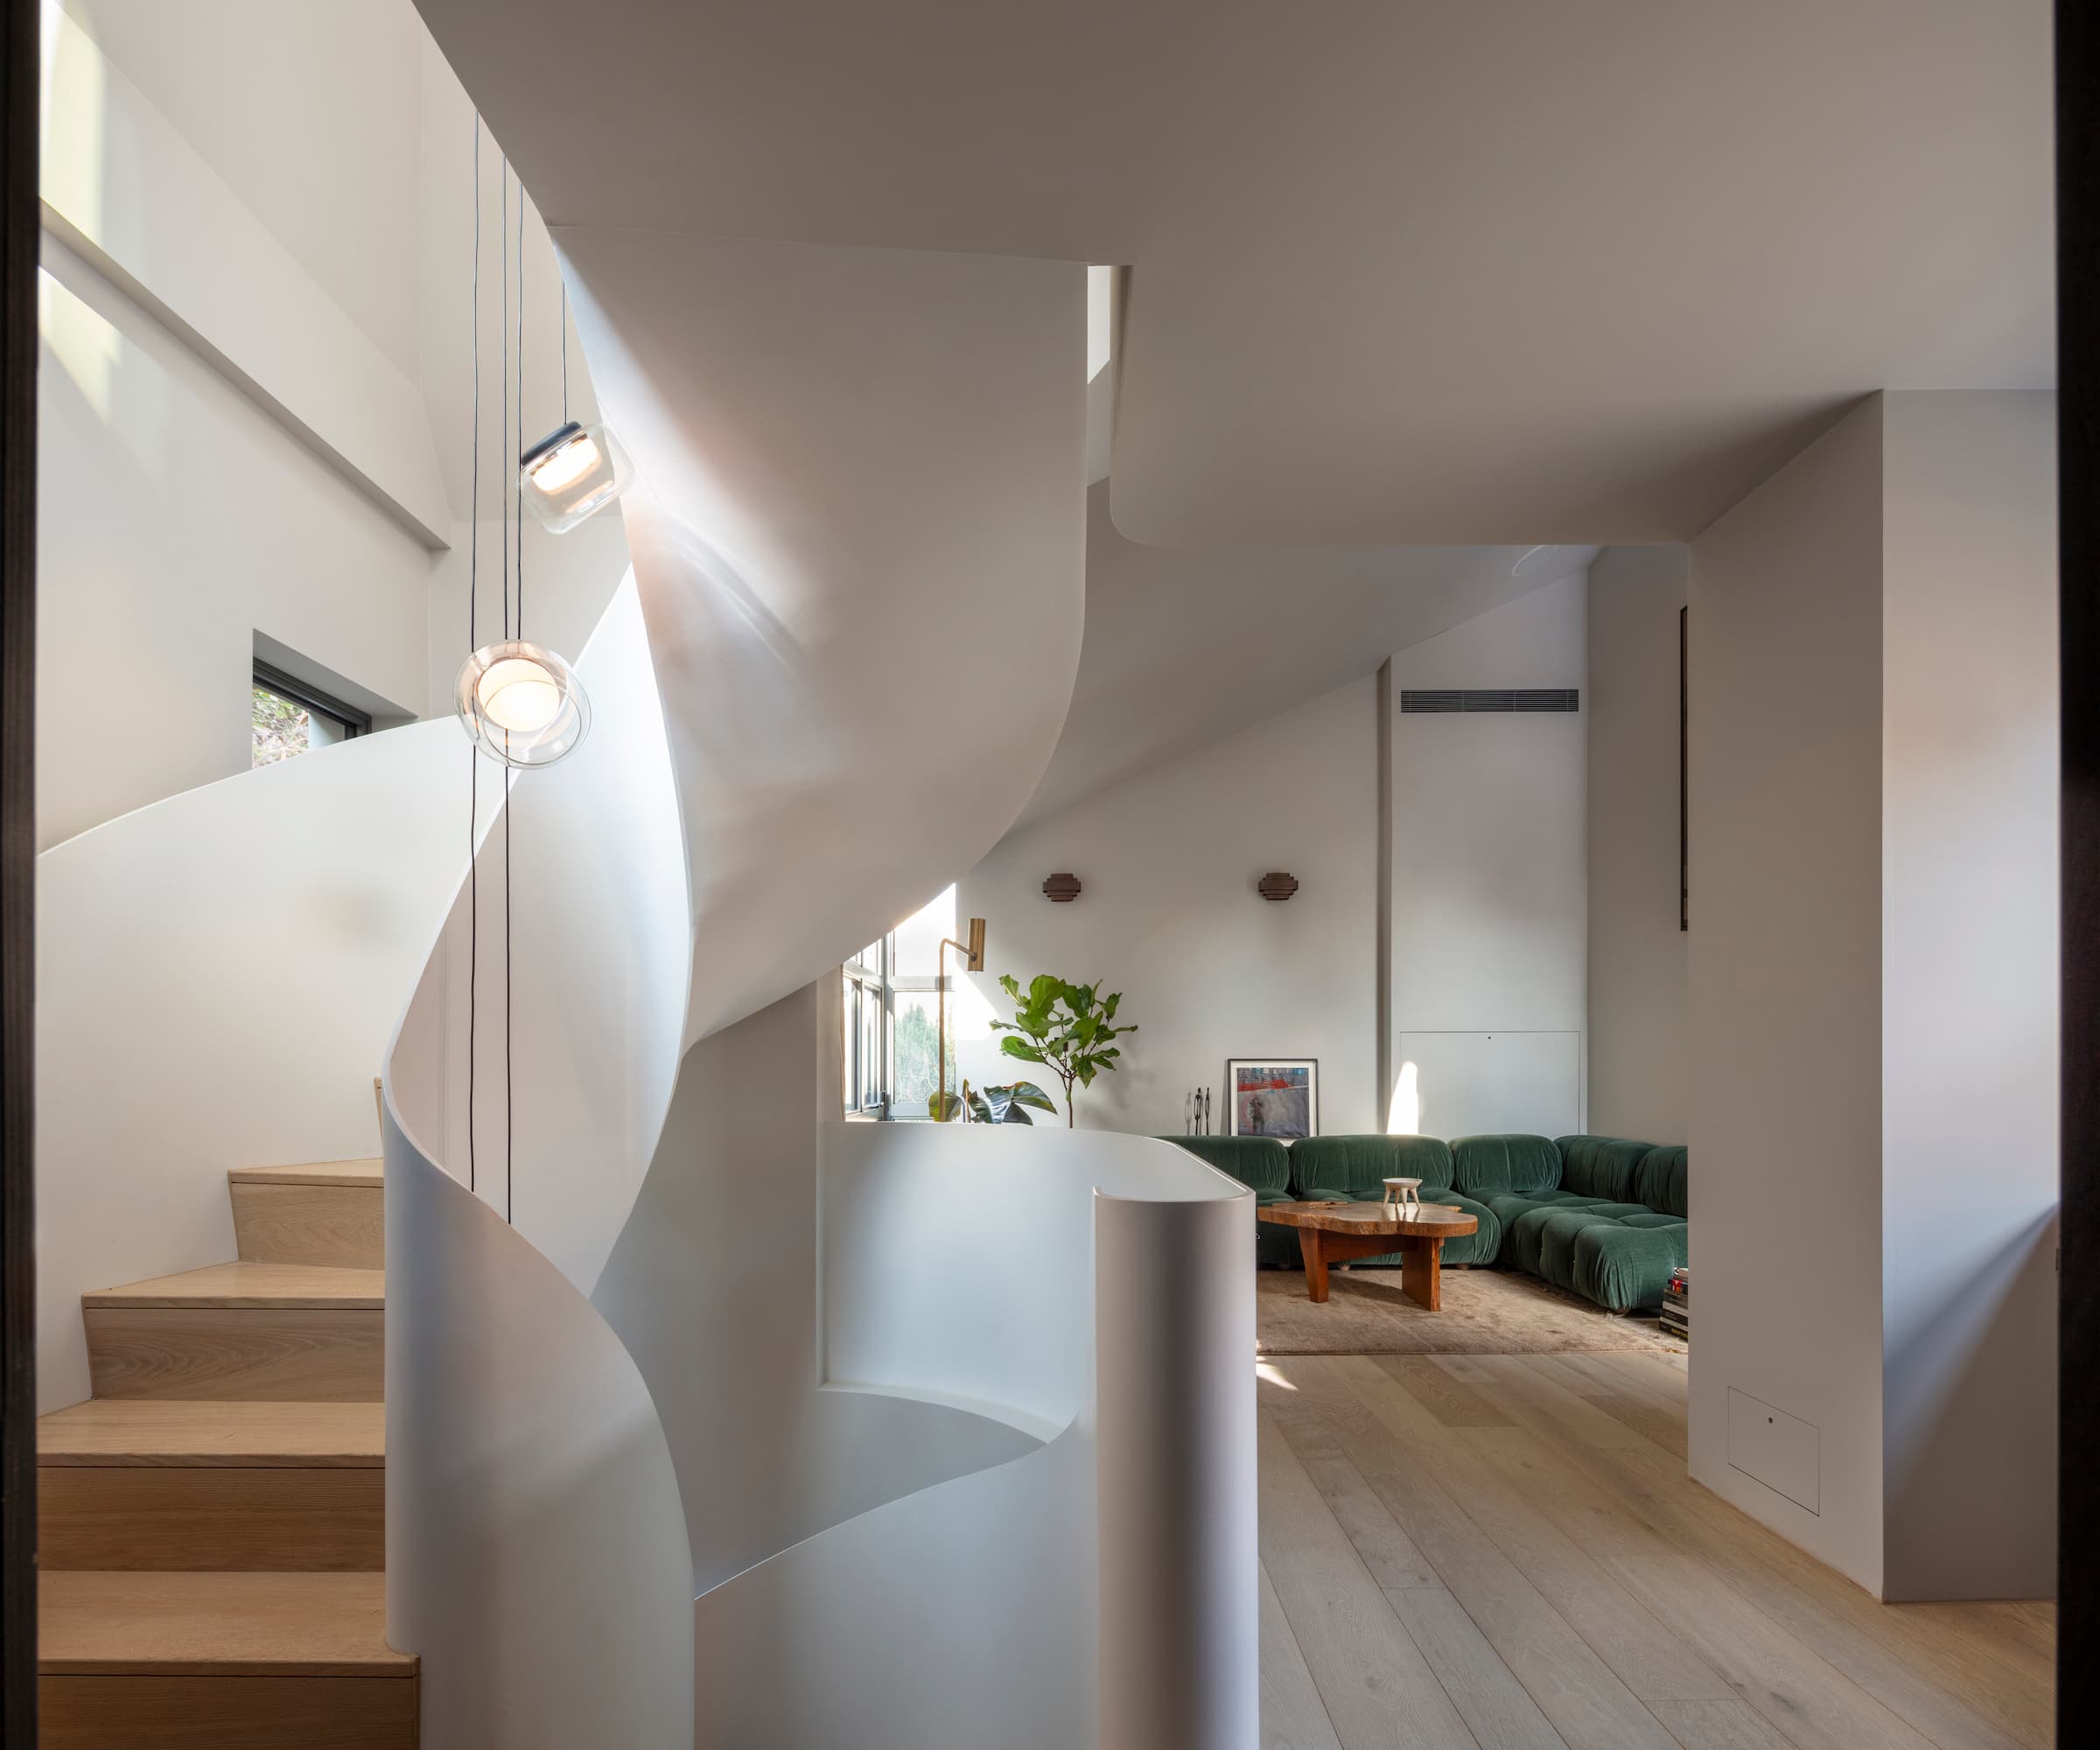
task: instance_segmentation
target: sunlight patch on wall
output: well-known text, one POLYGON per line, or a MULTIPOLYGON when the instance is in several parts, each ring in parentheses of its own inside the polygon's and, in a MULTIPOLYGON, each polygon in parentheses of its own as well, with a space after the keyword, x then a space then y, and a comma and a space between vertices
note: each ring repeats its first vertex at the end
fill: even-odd
MULTIPOLYGON (((105 192, 107 108, 104 62, 97 47, 56 0, 45 0, 41 10, 40 124, 40 192, 44 201, 95 236, 101 234, 105 192)), ((112 380, 122 342, 116 328, 42 271, 38 275, 38 333, 94 411, 106 424, 110 417, 112 380)))
POLYGON ((1115 269, 1111 266, 1089 266, 1087 270, 1087 380, 1090 383, 1099 376, 1110 360, 1113 340, 1113 292, 1115 269))
POLYGON ((1389 1106, 1387 1133, 1392 1135, 1421 1135, 1421 1109, 1418 1066, 1410 1060, 1402 1066, 1389 1106))
POLYGON ((38 333, 53 358, 105 425, 111 421, 113 384, 124 343, 122 334, 113 325, 52 276, 48 270, 39 268, 38 278, 38 333))
POLYGON ((41 18, 40 192, 43 199, 91 235, 102 235, 105 194, 108 117, 104 63, 98 47, 55 0, 44 0, 41 18))

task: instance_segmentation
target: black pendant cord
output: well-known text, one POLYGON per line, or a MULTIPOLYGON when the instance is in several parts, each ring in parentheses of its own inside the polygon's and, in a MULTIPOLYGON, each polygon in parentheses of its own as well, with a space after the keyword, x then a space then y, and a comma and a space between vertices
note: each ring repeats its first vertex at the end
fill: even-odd
MULTIPOLYGON (((512 949, 512 825, 515 790, 507 769, 505 816, 505 982, 506 1222, 513 1221, 514 1204, 513 1161, 514 1132, 512 1008, 514 963, 512 949)), ((516 354, 517 396, 514 455, 522 455, 524 417, 524 359, 522 343, 524 319, 524 192, 521 178, 518 186, 516 354)), ((523 546, 522 505, 523 482, 519 468, 514 464, 508 471, 514 484, 516 526, 515 542, 516 580, 515 635, 522 640, 523 546)))
MULTIPOLYGON (((507 153, 502 157, 500 175, 500 265, 502 276, 499 330, 500 350, 502 354, 500 417, 499 430, 507 438, 510 429, 509 281, 510 258, 508 242, 509 199, 509 168, 507 153)), ((509 491, 507 485, 500 499, 500 520, 502 541, 502 629, 505 641, 510 638, 509 611, 510 537, 509 491)))
MULTIPOLYGON (((515 433, 517 455, 522 458, 525 449, 525 367, 523 346, 525 279, 523 261, 525 232, 525 195, 521 178, 518 188, 518 234, 516 241, 518 290, 516 324, 518 400, 515 433)), ((524 585, 523 480, 520 470, 515 500, 516 532, 515 635, 522 640, 524 637, 522 605, 524 585)))
POLYGON ((568 312, 564 277, 560 279, 560 311, 559 331, 562 392, 562 423, 565 426, 570 420, 570 407, 567 339, 568 312))
MULTIPOLYGON (((470 519, 469 655, 478 648, 478 558, 480 440, 479 289, 481 213, 480 171, 481 117, 475 112, 472 143, 473 241, 470 344, 472 396, 470 519)), ((469 1030, 467 1122, 471 1193, 476 1190, 475 1126, 476 1054, 478 1012, 478 802, 479 750, 470 747, 470 809, 469 831, 470 928, 469 1030)))

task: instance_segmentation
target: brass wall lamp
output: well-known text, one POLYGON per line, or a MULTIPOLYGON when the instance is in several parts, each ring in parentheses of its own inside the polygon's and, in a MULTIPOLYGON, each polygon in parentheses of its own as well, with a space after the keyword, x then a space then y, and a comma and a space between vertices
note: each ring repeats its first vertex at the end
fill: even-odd
MULTIPOLYGON (((981 916, 969 919, 966 942, 943 937, 938 945, 936 960, 937 1018, 936 1054, 938 1067, 938 1088, 934 1122, 946 1122, 946 1079, 948 1040, 945 1021, 946 976, 945 953, 952 947, 962 956, 962 970, 972 972, 983 970, 985 943, 985 921, 981 916)), ((968 1122, 968 1108, 964 1108, 964 1122, 968 1122)))

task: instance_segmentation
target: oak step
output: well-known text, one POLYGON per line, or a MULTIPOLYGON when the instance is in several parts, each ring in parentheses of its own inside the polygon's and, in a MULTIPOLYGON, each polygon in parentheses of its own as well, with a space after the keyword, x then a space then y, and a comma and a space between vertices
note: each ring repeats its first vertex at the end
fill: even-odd
POLYGON ((39 1670, 47 1675, 409 1677, 418 1669, 415 1656, 396 1652, 385 1643, 385 1585, 382 1574, 282 1573, 56 1572, 39 1577, 39 1670))
POLYGON ((385 1560, 384 1470, 339 1466, 308 1469, 279 1466, 256 1468, 74 1466, 49 1469, 40 1474, 38 1494, 38 1559, 42 1571, 293 1572, 379 1572, 385 1560))
POLYGON ((384 1228, 382 1182, 377 1162, 354 1161, 303 1167, 245 1169, 229 1173, 229 1190, 239 1256, 244 1261, 350 1268, 381 1268, 383 1264, 384 1228))
POLYGON ((383 1159, 372 1158, 282 1166, 266 1166, 229 1170, 228 1180, 234 1184, 308 1185, 379 1188, 383 1185, 383 1159))
POLYGON ((227 1676, 177 1676, 51 1675, 38 1677, 39 1750, 416 1750, 418 1678, 227 1676))
POLYGON ((384 1461, 384 1406, 377 1403, 184 1401, 147 1399, 92 1399, 40 1418, 37 1425, 38 1466, 210 1466, 379 1467, 384 1461))
POLYGON ((83 1295, 83 1311, 94 1395, 101 1398, 240 1399, 280 1402, 377 1402, 384 1391, 383 1271, 258 1263, 216 1265, 83 1295))
POLYGON ((324 1404, 204 1404, 97 1399, 38 1420, 38 1556, 43 1570, 371 1572, 384 1565, 383 1405, 324 1404))
POLYGON ((417 1661, 384 1645, 384 1577, 378 1574, 193 1573, 46 1573, 39 1581, 39 1750, 412 1750, 416 1741, 417 1661))
POLYGON ((284 1308, 380 1310, 384 1305, 383 1270, 258 1262, 217 1264, 87 1293, 81 1298, 84 1308, 126 1308, 207 1307, 228 1309, 284 1308))

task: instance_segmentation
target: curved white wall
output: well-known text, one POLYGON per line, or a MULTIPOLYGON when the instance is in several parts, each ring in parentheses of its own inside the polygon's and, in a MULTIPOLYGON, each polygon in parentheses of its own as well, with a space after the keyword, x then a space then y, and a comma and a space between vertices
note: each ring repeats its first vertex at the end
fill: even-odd
MULTIPOLYGON (((480 850, 478 893, 460 887, 390 1054, 390 1090, 405 1130, 424 1151, 508 1217, 582 1292, 588 1293, 628 1213, 650 1159, 676 1072, 686 994, 687 896, 676 803, 666 752, 662 715, 632 577, 622 584, 575 668, 593 705, 593 725, 580 747, 556 766, 517 775, 480 850), (467 1140, 469 1013, 474 1038, 474 1146, 467 1140), (506 922, 514 976, 506 991, 506 922)), ((478 780, 482 793, 503 793, 501 771, 484 760, 478 780)))
POLYGON ((911 1745, 920 1750, 1006 1749, 1246 1750, 1259 1732, 1250 1194, 1170 1144, 1040 1127, 830 1125, 822 1136, 823 1397, 839 1393, 979 1413, 1053 1436, 1021 1458, 940 1480, 820 1530, 703 1593, 696 1610, 696 1742, 799 1750, 847 1745, 911 1745))
POLYGON ((695 922, 690 1042, 815 978, 921 905, 1000 837, 1043 771, 1061 726, 1078 662, 1084 563, 1084 269, 1072 263, 825 248, 556 227, 600 403, 636 458, 645 486, 625 501, 627 531, 660 679, 686 832, 695 922))
MULTIPOLYGON (((1049 1446, 1019 1463, 942 1487, 817 1540, 831 1575, 892 1576, 884 1628, 898 1659, 924 1666, 912 1647, 934 1640, 942 1700, 900 1712, 923 1746, 1032 1743, 1208 1750, 1252 1745, 1259 1729, 1251 1193, 1173 1144, 1148 1138, 1021 1126, 839 1125, 825 1134, 823 1242, 827 1376, 980 1407, 1010 1420, 1066 1424, 1049 1446), (1090 1631, 1054 1698, 1031 1695, 1043 1648, 1058 1646, 1076 1608, 1090 1631), (1016 1565, 1044 1583, 988 1599, 988 1572, 1016 1565)), ((844 1710, 865 1648, 842 1662, 795 1639, 773 1656, 789 1704, 766 1705, 755 1684, 731 1693, 759 1712, 724 1740, 814 1746, 844 1741, 807 1726, 812 1707, 844 1710)), ((804 1558, 731 1584, 799 1610, 815 1608, 804 1558)))
MULTIPOLYGON (((508 1180, 485 1054, 474 1190, 515 1221, 508 1231, 432 1169, 463 1177, 462 900, 410 1008, 390 1061, 392 1220, 432 1223, 391 1253, 389 1457, 390 1632, 434 1671, 424 1741, 444 1746, 603 1740, 737 1744, 1161 1744, 1243 1750, 1256 1731, 1250 1236, 1245 1191, 1166 1144, 1044 1131, 855 1131, 839 1123, 838 962, 978 857, 1007 826, 1050 753, 1076 667, 1083 513, 1083 278, 1078 267, 584 232, 560 234, 601 397, 643 477, 624 506, 635 573, 581 666, 602 714, 583 752, 512 788, 517 1122, 508 1180), (990 1236, 955 1193, 1005 1172, 1040 1231, 990 1236), (668 1549, 683 1567, 688 1639, 667 1650, 668 1549), (594 1541, 606 1565, 565 1587, 554 1578, 594 1541), (914 1286, 939 1278, 956 1289, 944 1308, 914 1286), (1097 1281, 1096 1252, 1126 1264, 1097 1281), (1096 1343, 1118 1349, 1096 1382, 1096 1343)), ((482 849, 483 1029, 491 1025, 487 957, 498 830, 482 849)))
POLYGON ((386 1134, 388 1285, 387 1348, 388 1640, 421 1655, 422 1742, 437 1746, 500 1745, 509 1750, 574 1750, 584 1745, 675 1750, 693 1745, 690 1581, 675 1475, 649 1395, 618 1340, 578 1292, 518 1231, 426 1158, 389 1123, 386 1134))
POLYGON ((48 1410, 88 1396, 89 1387, 79 1298, 83 1291, 229 1260, 236 1254, 226 1179, 228 1168, 369 1156, 378 1150, 372 1088, 390 1028, 466 863, 469 752, 456 724, 408 725, 225 780, 121 817, 44 851, 38 863, 37 1167, 39 1408, 48 1410))
MULTIPOLYGON (((660 1412, 681 1480, 696 1593, 703 1592, 792 1544, 909 1491, 1027 1452, 1038 1443, 1034 1432, 959 1408, 878 1393, 822 1390, 818 1143, 838 1104, 838 1002, 836 983, 806 988, 699 1043, 685 1056, 651 1173, 592 1298, 634 1356, 660 1412)), ((932 1255, 914 1250, 904 1269, 908 1277, 932 1270, 932 1255)))

